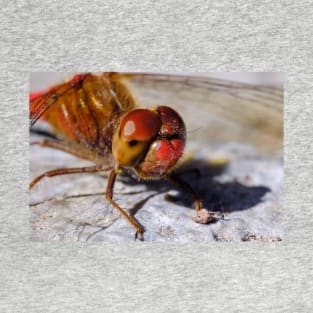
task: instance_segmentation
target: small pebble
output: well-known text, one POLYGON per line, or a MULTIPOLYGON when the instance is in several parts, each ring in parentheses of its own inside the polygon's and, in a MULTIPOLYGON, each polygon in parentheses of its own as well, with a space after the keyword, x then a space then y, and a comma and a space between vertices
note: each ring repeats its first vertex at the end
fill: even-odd
POLYGON ((221 215, 217 213, 208 211, 207 209, 202 209, 198 211, 197 211, 196 215, 192 217, 193 221, 194 221, 201 224, 207 224, 211 222, 218 221, 216 220, 224 219, 224 215, 223 214, 221 215))

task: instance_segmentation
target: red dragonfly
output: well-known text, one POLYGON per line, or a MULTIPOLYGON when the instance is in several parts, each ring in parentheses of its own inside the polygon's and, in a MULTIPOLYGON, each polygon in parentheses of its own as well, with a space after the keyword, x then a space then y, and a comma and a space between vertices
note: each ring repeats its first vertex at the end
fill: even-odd
MULTIPOLYGON (((86 73, 77 75, 68 81, 52 87, 47 90, 30 94, 30 128, 41 118, 49 123, 57 136, 57 140, 46 139, 32 144, 58 149, 93 162, 93 166, 75 168, 62 168, 49 171, 38 176, 29 184, 32 189, 42 178, 77 173, 89 173, 110 170, 109 178, 105 195, 108 202, 126 218, 136 230, 136 235, 143 239, 144 228, 137 220, 118 205, 113 198, 114 185, 117 175, 124 169, 130 170, 139 178, 144 180, 163 179, 171 181, 191 193, 195 202, 196 214, 195 221, 203 223, 213 222, 223 217, 220 214, 203 209, 201 200, 192 187, 173 172, 174 167, 183 155, 186 139, 186 127, 183 119, 176 110, 166 105, 161 105, 148 109, 139 107, 131 84, 138 84, 144 93, 150 90, 155 92, 161 85, 163 90, 170 90, 175 94, 175 90, 193 90, 192 102, 205 102, 204 98, 208 95, 208 107, 214 113, 223 111, 223 117, 229 115, 242 127, 231 135, 242 137, 242 129, 254 129, 254 132, 246 133, 246 141, 262 143, 267 150, 281 145, 282 125, 282 116, 279 104, 282 96, 279 91, 263 87, 256 88, 252 86, 213 80, 203 77, 194 77, 148 74, 116 73, 110 72, 98 74, 86 73), (230 110, 229 102, 235 99, 237 108, 230 110), (250 110, 244 112, 243 104, 250 110), (171 88, 163 88, 170 83, 171 88)), ((223 131, 228 137, 230 131, 223 131)), ((220 124, 218 130, 223 134, 220 124)))

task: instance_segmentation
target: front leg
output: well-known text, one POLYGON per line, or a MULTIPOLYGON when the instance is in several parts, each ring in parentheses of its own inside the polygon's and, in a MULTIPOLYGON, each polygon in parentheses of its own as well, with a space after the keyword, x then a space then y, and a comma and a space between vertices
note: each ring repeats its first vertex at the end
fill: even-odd
POLYGON ((98 167, 96 166, 88 166, 90 167, 70 168, 61 168, 48 171, 36 177, 32 181, 29 186, 29 189, 31 189, 40 181, 44 178, 47 177, 53 177, 62 175, 75 174, 90 173, 94 173, 98 172, 98 167))
POLYGON ((136 220, 133 216, 131 216, 120 207, 113 199, 113 193, 114 185, 116 178, 117 174, 115 169, 112 169, 109 176, 106 192, 105 196, 108 202, 121 213, 136 230, 135 240, 139 234, 140 240, 144 241, 143 232, 144 234, 144 229, 136 220))
POLYGON ((181 179, 179 175, 172 173, 167 177, 169 181, 186 191, 192 195, 194 203, 195 203, 196 214, 194 215, 192 219, 197 223, 206 224, 217 221, 223 219, 224 219, 224 215, 219 213, 210 211, 204 208, 203 207, 201 199, 197 193, 188 183, 181 179))

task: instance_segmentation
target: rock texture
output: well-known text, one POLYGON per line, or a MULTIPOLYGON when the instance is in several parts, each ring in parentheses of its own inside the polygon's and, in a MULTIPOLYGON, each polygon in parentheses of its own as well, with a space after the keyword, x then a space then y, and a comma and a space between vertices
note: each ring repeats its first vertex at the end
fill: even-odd
MULTIPOLYGON (((144 241, 208 242, 213 241, 278 241, 282 239, 283 231, 280 220, 283 204, 283 160, 281 154, 264 155, 256 151, 253 147, 237 143, 212 144, 192 142, 188 144, 184 163, 178 170, 182 178, 190 183, 203 199, 204 207, 210 210, 224 213, 225 219, 209 224, 197 224, 192 219, 195 213, 191 197, 166 181, 148 182, 140 182, 126 175, 119 178, 114 189, 114 198, 120 206, 133 215, 145 228, 144 241)), ((96 174, 68 175, 44 179, 30 191, 31 231, 31 239, 38 240, 128 242, 135 242, 135 232, 132 226, 113 208, 107 202, 104 196, 107 180, 107 173, 96 174)), ((56 168, 88 165, 88 162, 62 152, 32 145, 30 151, 31 169, 31 179, 45 171, 56 168)), ((141 243, 138 239, 136 243, 141 243)))

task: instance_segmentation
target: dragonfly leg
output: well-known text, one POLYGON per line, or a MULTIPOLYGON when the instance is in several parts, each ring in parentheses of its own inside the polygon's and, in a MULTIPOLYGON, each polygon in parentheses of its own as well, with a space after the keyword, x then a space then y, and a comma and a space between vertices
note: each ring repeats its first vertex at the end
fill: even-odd
POLYGON ((139 234, 140 240, 144 240, 143 233, 144 233, 144 229, 136 220, 136 219, 128 214, 112 199, 113 197, 113 193, 114 185, 116 178, 117 174, 115 170, 116 169, 112 169, 110 173, 107 187, 105 196, 108 202, 122 214, 136 230, 136 233, 135 240, 139 234))
POLYGON ((30 184, 29 188, 32 189, 39 181, 45 177, 51 177, 63 175, 72 174, 87 173, 91 173, 98 172, 98 170, 99 170, 97 166, 88 166, 90 167, 71 168, 64 168, 52 170, 46 172, 36 177, 30 184))
POLYGON ((174 184, 184 190, 191 194, 193 198, 193 200, 195 204, 196 211, 200 211, 202 208, 202 203, 201 199, 194 189, 186 182, 180 178, 181 177, 177 175, 173 173, 169 175, 167 179, 174 184))
POLYGON ((201 199, 194 189, 186 182, 179 177, 179 176, 172 173, 168 178, 169 181, 176 185, 184 190, 185 190, 191 194, 195 203, 196 213, 196 214, 193 218, 194 221, 198 223, 205 224, 216 221, 222 219, 224 219, 224 214, 220 215, 219 213, 209 211, 203 207, 201 199))

